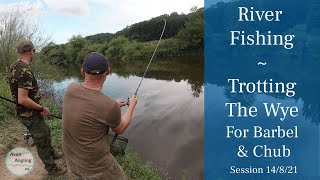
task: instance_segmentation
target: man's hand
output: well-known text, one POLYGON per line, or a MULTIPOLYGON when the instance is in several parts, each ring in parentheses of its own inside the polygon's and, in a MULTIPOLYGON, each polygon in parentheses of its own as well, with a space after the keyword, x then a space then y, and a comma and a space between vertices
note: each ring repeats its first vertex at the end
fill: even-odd
POLYGON ((42 116, 49 117, 50 116, 50 112, 48 108, 46 107, 42 107, 44 108, 42 112, 41 113, 42 116))
POLYGON ((120 108, 121 107, 122 107, 126 105, 126 102, 120 99, 117 99, 116 101, 120 108))
POLYGON ((131 106, 135 107, 137 103, 137 97, 136 96, 132 96, 129 101, 129 105, 133 105, 131 106))
MULTIPOLYGON (((41 105, 35 102, 31 99, 28 97, 29 91, 29 89, 19 88, 18 89, 18 103, 26 108, 33 110, 35 110, 40 111, 42 107, 41 105)), ((43 106, 43 111, 39 113, 41 114, 41 115, 46 117, 50 116, 50 112, 48 108, 44 107, 43 106)))
POLYGON ((130 123, 131 122, 134 109, 137 103, 137 98, 136 96, 132 96, 129 101, 129 103, 130 103, 128 108, 124 114, 121 119, 120 125, 118 127, 114 128, 111 129, 117 134, 121 134, 126 130, 130 123))

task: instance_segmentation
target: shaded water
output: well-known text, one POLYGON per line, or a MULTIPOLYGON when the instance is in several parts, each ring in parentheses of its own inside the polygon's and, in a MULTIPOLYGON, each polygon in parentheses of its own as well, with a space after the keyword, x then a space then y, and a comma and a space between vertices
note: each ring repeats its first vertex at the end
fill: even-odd
MULTIPOLYGON (((183 174, 190 179, 203 179, 203 133, 204 105, 203 84, 204 80, 203 73, 203 57, 188 58, 161 60, 155 59, 146 75, 138 93, 138 103, 134 112, 133 120, 124 134, 129 140, 129 145, 141 156, 142 160, 151 162, 164 173, 168 172, 168 175, 174 179, 180 179, 183 174)), ((148 62, 134 61, 127 63, 111 63, 111 70, 112 74, 108 76, 103 88, 105 94, 114 98, 120 98, 125 100, 133 95, 140 81, 148 62)), ((74 81, 83 81, 80 75, 79 66, 69 70, 70 76, 60 82, 54 83, 54 90, 62 94, 68 84, 74 81)), ((126 111, 126 107, 121 110, 126 111)))

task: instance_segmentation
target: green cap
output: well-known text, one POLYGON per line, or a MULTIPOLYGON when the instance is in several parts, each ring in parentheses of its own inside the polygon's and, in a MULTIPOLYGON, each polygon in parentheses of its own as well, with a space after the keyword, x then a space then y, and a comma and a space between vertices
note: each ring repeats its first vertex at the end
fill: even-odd
POLYGON ((22 40, 24 41, 20 41, 17 46, 17 49, 18 53, 22 53, 29 52, 34 49, 34 46, 32 42, 28 40, 22 40))

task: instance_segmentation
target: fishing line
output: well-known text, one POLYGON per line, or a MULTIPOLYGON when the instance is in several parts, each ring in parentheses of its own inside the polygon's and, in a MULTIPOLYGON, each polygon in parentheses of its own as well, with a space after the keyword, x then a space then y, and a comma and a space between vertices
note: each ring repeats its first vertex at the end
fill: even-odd
MULTIPOLYGON (((136 96, 142 83, 142 81, 143 81, 147 71, 154 57, 158 47, 163 36, 166 26, 166 19, 162 19, 165 21, 161 35, 159 39, 156 47, 148 64, 146 69, 145 69, 144 73, 136 90, 134 94, 134 96, 136 96)), ((113 138, 111 143, 113 144, 117 138, 118 136, 118 134, 115 134, 113 138)), ((129 99, 128 97, 126 105, 130 106, 129 105, 129 99)))
POLYGON ((151 58, 147 67, 145 70, 145 71, 137 88, 134 94, 136 96, 141 85, 143 80, 150 65, 153 59, 159 45, 165 30, 166 26, 166 21, 164 18, 165 23, 160 37, 159 39, 156 47, 151 58))

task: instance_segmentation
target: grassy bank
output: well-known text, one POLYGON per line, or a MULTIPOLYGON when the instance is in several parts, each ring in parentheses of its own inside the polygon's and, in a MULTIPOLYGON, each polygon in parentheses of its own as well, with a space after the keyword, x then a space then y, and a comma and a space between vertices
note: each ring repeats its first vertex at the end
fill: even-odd
MULTIPOLYGON (((0 129, 2 129, 0 135, 0 144, 5 145, 8 151, 16 140, 17 142, 16 136, 23 136, 23 129, 21 125, 18 121, 15 116, 15 112, 14 107, 12 104, 2 100, 0 100, 0 129)), ((144 180, 153 179, 157 180, 162 178, 159 172, 149 163, 142 162, 137 154, 131 149, 127 149, 125 156, 117 157, 118 162, 120 163, 129 179, 135 179, 144 180)), ((47 124, 51 127, 52 144, 57 150, 62 151, 62 128, 61 130, 62 121, 59 119, 51 118, 46 120, 47 124)), ((41 103, 45 106, 49 108, 52 114, 56 115, 61 116, 62 108, 60 103, 56 99, 53 95, 48 96, 49 92, 43 92, 43 99, 41 103)), ((7 82, 5 76, 0 74, 0 95, 11 99, 11 95, 8 83, 7 82)), ((59 177, 59 179, 68 179, 64 175, 63 177, 59 177)), ((47 177, 44 179, 57 179, 52 177, 47 177)))
MULTIPOLYGON (((16 141, 17 141, 16 136, 12 135, 16 132, 16 128, 19 123, 16 119, 14 115, 14 105, 3 100, 0 100, 0 127, 1 131, 0 136, 0 146, 3 146, 3 151, 5 151, 5 147, 11 148, 12 144, 16 141)), ((3 96, 7 97, 11 97, 11 95, 9 87, 6 80, 5 80, 4 76, 1 75, 0 82, 0 95, 3 96)), ((22 137, 23 132, 19 132, 22 137)))

